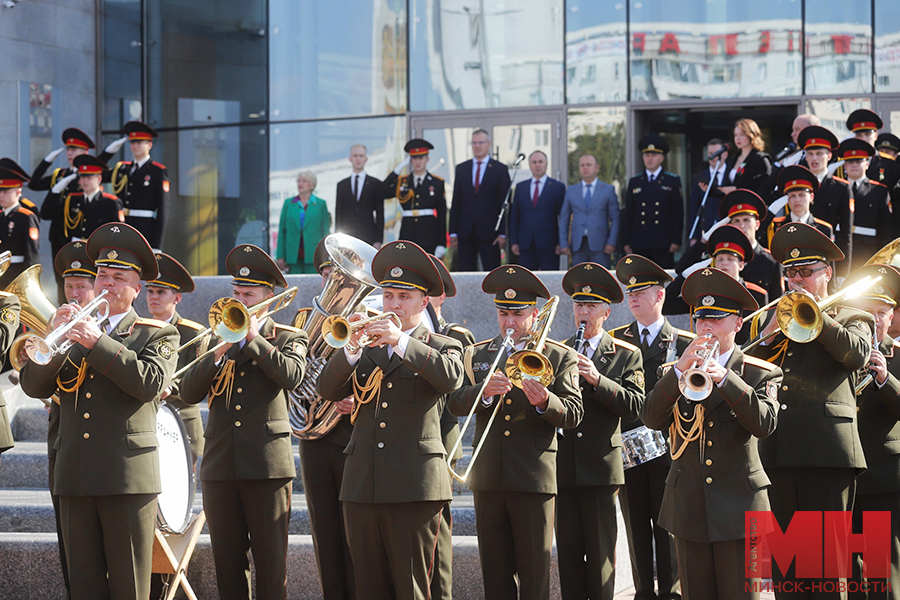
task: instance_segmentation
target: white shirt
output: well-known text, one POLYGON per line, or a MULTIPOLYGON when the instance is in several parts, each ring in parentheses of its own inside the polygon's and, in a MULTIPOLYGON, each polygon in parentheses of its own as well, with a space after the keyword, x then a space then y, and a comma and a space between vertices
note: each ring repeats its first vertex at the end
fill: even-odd
POLYGON ((724 173, 724 166, 720 163, 717 168, 709 167, 710 181, 712 181, 715 179, 717 185, 721 186, 724 173))
POLYGON ((651 172, 645 170, 646 173, 648 177, 649 180, 652 176, 652 178, 654 181, 658 178, 662 171, 662 167, 658 167, 655 171, 651 172))
POLYGON ((108 323, 105 329, 104 333, 108 333, 106 334, 109 335, 113 332, 120 322, 130 311, 127 311, 122 313, 114 315, 110 315, 108 318, 108 323))
POLYGON ((638 330, 638 346, 641 342, 642 332, 644 328, 648 329, 647 344, 649 345, 658 335, 664 323, 665 319, 663 316, 657 321, 648 325, 641 324, 639 321, 637 322, 638 330))
POLYGON ((133 164, 135 167, 134 171, 135 170, 139 169, 144 166, 147 162, 151 160, 151 158, 149 154, 145 157, 145 158, 139 161, 135 161, 133 164))
POLYGON ((827 168, 825 170, 820 173, 814 173, 817 178, 818 182, 821 184, 825 177, 826 177, 828 173, 827 168))
MULTIPOLYGON (((388 355, 390 359, 395 352, 402 360, 404 356, 410 340, 410 335, 418 326, 418 324, 407 330, 402 331, 399 337, 399 340, 396 346, 388 346, 388 355)), ((362 347, 356 354, 351 354, 346 346, 344 346, 344 352, 350 366, 355 366, 361 357, 362 351, 362 347)))
POLYGON ((790 217, 792 222, 799 222, 806 223, 809 217, 810 213, 808 210, 806 213, 800 216, 796 215, 791 211, 790 217))
POLYGON ((8 216, 20 206, 20 202, 16 202, 16 203, 9 207, 2 210, 4 216, 8 216))
POLYGON ((600 340, 602 336, 602 331, 601 333, 588 339, 584 339, 584 344, 582 348, 582 353, 587 357, 585 358, 591 359, 596 351, 600 340))
POLYGON ((478 166, 480 161, 481 166, 480 173, 480 177, 477 181, 479 185, 483 180, 486 168, 489 161, 489 157, 486 157, 480 160, 473 158, 472 169, 472 175, 473 187, 476 183, 476 179, 476 175, 478 175, 478 166))
POLYGON ((537 192, 539 197, 543 190, 546 183, 548 177, 545 175, 538 179, 531 178, 529 193, 529 198, 533 199, 534 193, 535 185, 537 185, 538 190, 537 192))
POLYGON ((102 194, 102 188, 98 188, 98 190, 93 194, 89 196, 86 193, 84 196, 86 204, 91 202, 97 198, 102 194))
POLYGON ((858 184, 861 185, 867 181, 868 181, 868 176, 864 173, 862 177, 856 180, 854 180, 848 177, 848 181, 851 188, 854 184, 858 184))
POLYGON ((350 187, 352 194, 354 187, 354 179, 358 177, 358 181, 356 183, 356 199, 359 200, 366 176, 366 172, 364 170, 358 173, 356 172, 351 172, 350 179, 351 180, 350 187))

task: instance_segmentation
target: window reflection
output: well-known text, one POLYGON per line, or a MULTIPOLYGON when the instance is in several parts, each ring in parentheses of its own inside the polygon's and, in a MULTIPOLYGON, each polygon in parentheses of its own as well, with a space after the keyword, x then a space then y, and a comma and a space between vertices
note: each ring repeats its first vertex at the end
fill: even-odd
POLYGON ((846 120, 853 111, 861 108, 872 109, 871 100, 867 98, 845 98, 841 99, 808 99, 806 112, 814 114, 820 118, 822 126, 830 130, 841 140, 854 135, 846 127, 846 120))
POLYGON ((806 0, 806 93, 830 93, 849 94, 870 92, 872 87, 871 53, 872 49, 871 3, 854 3, 851 10, 845 0, 806 0))
POLYGON ((626 153, 625 138, 626 108, 623 106, 570 110, 568 114, 568 184, 582 180, 577 163, 582 154, 592 154, 597 158, 600 168, 598 179, 614 186, 620 199, 628 178, 626 170, 626 153))
POLYGON ((411 0, 410 93, 412 110, 450 110, 563 104, 563 0, 520 0, 516 2, 486 2, 478 0, 411 0))
POLYGON ((141 119, 142 67, 142 20, 140 0, 103 0, 103 14, 102 29, 104 89, 104 106, 101 127, 104 131, 117 131, 129 120, 141 119))
POLYGON ((760 0, 752 3, 741 0, 684 0, 680 2, 668 2, 664 0, 632 0, 630 13, 631 27, 631 62, 632 100, 666 100, 682 98, 722 98, 800 95, 802 85, 796 75, 801 58, 801 3, 788 0, 760 0))
POLYGON ((618 102, 627 100, 626 51, 626 6, 623 0, 566 0, 566 94, 568 103, 618 102))
POLYGON ((278 0, 270 3, 270 80, 272 120, 287 120, 323 117, 402 113, 406 111, 407 31, 406 1, 401 0, 331 0, 327 2, 298 2, 290 0, 278 0))
POLYGON ((875 0, 875 58, 876 92, 895 92, 900 91, 900 4, 894 0, 875 0))

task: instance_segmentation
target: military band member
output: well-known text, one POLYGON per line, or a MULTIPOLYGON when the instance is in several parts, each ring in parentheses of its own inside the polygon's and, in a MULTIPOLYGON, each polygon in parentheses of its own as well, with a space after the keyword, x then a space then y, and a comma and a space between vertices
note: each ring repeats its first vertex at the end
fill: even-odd
POLYGON ((404 150, 408 155, 393 172, 388 175, 382 185, 384 198, 397 198, 400 203, 403 217, 399 235, 399 239, 413 241, 428 253, 443 257, 446 250, 447 228, 447 209, 443 179, 427 171, 429 152, 435 146, 423 139, 412 139, 404 146, 404 150), (408 164, 411 168, 411 174, 402 176, 399 174, 408 164))
POLYGON ((833 227, 828 222, 813 216, 811 209, 815 195, 819 187, 819 180, 810 170, 800 166, 792 166, 782 169, 779 179, 779 188, 788 197, 786 209, 786 214, 774 217, 768 228, 768 246, 772 251, 772 240, 775 233, 788 223, 801 223, 814 227, 830 240, 835 240, 833 227))
MULTIPOLYGON (((0 292, 0 353, 5 356, 9 350, 18 331, 20 303, 17 297, 13 294, 5 292, 0 292)), ((14 447, 14 441, 9 418, 6 407, 6 401, 0 392, 0 454, 14 447)))
MULTIPOLYGON (((875 339, 878 344, 873 346, 866 369, 859 375, 871 377, 867 385, 857 380, 858 429, 868 468, 857 480, 856 497, 853 506, 853 531, 863 531, 863 514, 867 511, 888 511, 895 516, 900 510, 900 454, 896 450, 900 436, 900 346, 888 334, 900 294, 900 272, 888 265, 873 264, 861 268, 851 275, 850 283, 865 276, 882 277, 876 286, 851 302, 854 307, 872 314, 875 321, 875 339)), ((870 587, 867 593, 851 593, 849 598, 892 599, 900 598, 900 522, 895 518, 891 518, 891 574, 889 580, 866 578, 869 584, 880 583, 880 588, 870 587)), ((857 559, 854 572, 854 580, 862 584, 860 573, 861 562, 857 559)))
POLYGON ((90 155, 83 155, 75 158, 75 165, 78 170, 78 180, 82 191, 70 194, 66 204, 66 214, 74 213, 78 215, 73 222, 73 226, 68 229, 77 239, 87 239, 98 228, 103 224, 115 221, 124 222, 124 216, 121 200, 116 196, 103 191, 101 184, 108 171, 106 164, 99 159, 90 155))
POLYGON ((36 214, 21 204, 23 185, 29 181, 29 177, 16 165, 7 163, 11 168, 0 168, 0 251, 8 251, 12 254, 10 263, 6 271, 0 278, 0 289, 5 289, 11 281, 29 267, 39 262, 39 220, 36 214))
MULTIPOLYGON (((760 454, 772 484, 769 495, 773 513, 782 531, 786 531, 795 511, 846 511, 852 508, 856 478, 866 466, 856 424, 857 416, 853 374, 864 366, 870 355, 873 326, 872 316, 856 309, 843 307, 824 312, 822 332, 810 343, 797 343, 778 333, 767 342, 756 346, 749 353, 782 367, 785 377, 779 395, 780 411, 777 431, 760 443, 760 454)), ((828 297, 828 283, 834 275, 829 262, 843 260, 843 254, 832 241, 811 226, 801 223, 790 223, 780 229, 772 239, 771 253, 782 263, 791 290, 804 290, 820 301, 828 297)), ((793 579, 793 567, 783 574, 773 566, 773 577, 776 583, 793 579)), ((773 318, 763 333, 777 331, 777 324, 773 318)), ((776 598, 785 597, 782 592, 776 591, 776 598)), ((799 582, 809 590, 808 582, 799 582)))
MULTIPOLYGON (((440 411, 445 393, 458 388, 462 380, 461 345, 455 340, 428 331, 420 319, 429 297, 442 294, 442 279, 426 253, 409 240, 386 243, 372 261, 372 274, 383 288, 383 309, 397 314, 400 325, 388 319, 373 322, 363 329, 379 344, 335 352, 318 379, 319 392, 326 400, 337 401, 354 394, 353 431, 348 447, 341 496, 350 549, 356 569, 357 598, 427 599, 433 571, 433 554, 444 504, 452 499, 440 428, 440 411)), ((355 331, 350 346, 358 344, 362 330, 355 331)), ((355 312, 353 322, 364 316, 355 312)))
MULTIPOLYGON (((156 431, 156 417, 160 394, 168 385, 175 368, 178 333, 174 327, 154 320, 139 318, 131 305, 141 290, 140 279, 151 280, 157 276, 156 260, 148 243, 136 230, 122 223, 109 223, 99 228, 87 242, 87 253, 98 269, 94 293, 108 292, 109 316, 101 324, 92 319, 81 320, 71 326, 65 337, 74 343, 68 351, 56 354, 45 366, 28 360, 21 371, 21 386, 30 397, 45 398, 58 391, 60 399, 60 421, 53 489, 60 497, 61 520, 73 599, 120 598, 149 598, 157 494, 161 491, 156 431)), ((55 313, 54 328, 71 318, 79 307, 66 303, 55 313)))
MULTIPOLYGON (((167 254, 156 253, 159 275, 156 279, 147 282, 146 302, 148 310, 153 318, 174 325, 180 335, 180 346, 192 341, 204 327, 199 323, 183 318, 177 311, 177 305, 181 302, 183 295, 194 291, 195 284, 189 272, 176 260, 167 254)), ((203 425, 199 405, 185 403, 179 396, 179 381, 173 381, 171 386, 163 392, 161 399, 178 410, 190 440, 192 456, 194 464, 203 453, 203 425)), ((189 349, 179 353, 177 369, 184 367, 197 357, 200 346, 199 341, 189 349)))
POLYGON ((124 209, 126 222, 141 231, 156 252, 161 248, 164 225, 164 211, 170 187, 170 183, 166 167, 160 163, 151 160, 150 152, 158 133, 150 126, 137 121, 130 121, 122 127, 130 143, 133 161, 119 161, 113 170, 111 178, 114 192, 121 199, 124 209))
MULTIPOLYGON (((620 503, 626 528, 636 600, 643 600, 658 597, 654 590, 654 571, 656 575, 660 598, 680 598, 679 582, 673 537, 658 522, 670 460, 666 455, 635 466, 625 471, 625 486, 620 489, 620 503)), ((622 257, 616 268, 616 276, 625 287, 629 308, 635 319, 631 324, 611 330, 611 336, 638 346, 641 350, 645 380, 645 390, 653 389, 658 379, 658 370, 664 362, 670 362, 683 353, 693 337, 691 333, 676 328, 661 314, 666 291, 662 287, 673 279, 658 265, 638 254, 622 257)), ((644 426, 642 421, 622 422, 622 430, 627 431, 644 426)))
POLYGON ((634 421, 639 417, 644 395, 644 375, 640 350, 630 343, 615 339, 602 329, 610 313, 610 304, 622 302, 624 296, 618 281, 601 264, 581 263, 567 271, 562 283, 565 293, 572 296, 575 328, 584 325, 583 336, 571 336, 565 343, 578 352, 579 385, 584 409, 583 419, 575 429, 562 432, 558 437, 557 472, 556 531, 562 599, 612 599, 615 591, 615 555, 617 528, 615 499, 620 486, 625 483, 620 430, 621 420, 634 421))
MULTIPOLYGON (((523 379, 521 388, 513 386, 506 374, 502 357, 497 372, 487 372, 499 352, 509 355, 512 351, 502 347, 505 333, 467 348, 465 358, 466 378, 464 385, 449 395, 450 411, 457 416, 465 416, 476 404, 474 445, 487 435, 478 459, 472 467, 468 483, 474 494, 476 525, 486 598, 548 599, 550 592, 550 567, 554 503, 557 492, 557 428, 572 429, 582 420, 583 408, 578 382, 577 355, 572 349, 548 339, 541 352, 553 368, 552 380, 545 385, 539 380, 523 379), (495 409, 499 409, 494 426, 486 432, 487 422, 495 409), (479 398, 484 378, 490 378, 479 398)), ((538 312, 535 299, 550 297, 546 287, 533 273, 521 266, 508 265, 496 268, 485 277, 481 287, 485 293, 493 294, 500 332, 513 331, 512 342, 518 351, 524 348, 538 312)))
POLYGON ((662 526, 674 535, 680 574, 682 595, 686 600, 758 598, 760 592, 745 590, 744 571, 745 511, 769 511, 766 489, 769 483, 758 454, 757 441, 775 431, 778 412, 777 391, 782 379, 781 369, 765 361, 744 355, 735 343, 735 336, 742 326, 741 310, 752 311, 759 307, 748 291, 730 275, 713 268, 707 268, 692 274, 685 282, 682 295, 692 307, 698 336, 649 393, 642 409, 643 420, 649 427, 668 432, 673 457, 659 519, 662 526), (711 393, 702 400, 690 401, 681 394, 679 382, 688 370, 706 364, 704 371, 712 382, 711 393), (719 344, 717 353, 706 363, 715 341, 719 344))
MULTIPOLYGON (((301 382, 306 364, 307 335, 303 331, 252 315, 246 337, 238 343, 225 344, 199 361, 184 374, 180 388, 182 401, 195 405, 208 396, 209 412, 200 477, 203 483, 203 502, 208 521, 219 596, 226 599, 251 599, 251 578, 248 551, 252 550, 256 569, 256 597, 262 600, 285 598, 288 530, 291 512, 291 481, 296 476, 291 441, 287 394, 301 382)), ((235 247, 226 258, 226 268, 232 276, 232 297, 249 307, 274 296, 275 286, 287 287, 286 281, 274 261, 261 248, 247 244, 235 247)))

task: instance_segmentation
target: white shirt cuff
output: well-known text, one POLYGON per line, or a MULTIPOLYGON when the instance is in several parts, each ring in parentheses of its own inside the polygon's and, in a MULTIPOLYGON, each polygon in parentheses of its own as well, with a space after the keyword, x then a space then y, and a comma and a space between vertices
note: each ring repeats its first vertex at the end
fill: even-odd
POLYGON ((877 379, 878 378, 873 375, 874 382, 879 389, 886 385, 889 379, 889 377, 887 377, 883 383, 879 383, 877 379))
POLYGON ((351 367, 356 365, 361 357, 362 351, 361 349, 355 353, 351 353, 345 345, 343 349, 346 358, 348 362, 351 367))

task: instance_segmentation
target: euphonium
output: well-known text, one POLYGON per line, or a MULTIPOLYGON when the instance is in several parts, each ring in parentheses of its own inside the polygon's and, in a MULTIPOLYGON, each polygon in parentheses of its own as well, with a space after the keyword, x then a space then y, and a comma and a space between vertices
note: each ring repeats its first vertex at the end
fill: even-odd
POLYGON ((0 254, 0 276, 2 276, 8 269, 11 264, 11 260, 12 256, 11 251, 5 251, 0 254))
MULTIPOLYGON (((12 281, 5 291, 17 296, 21 305, 20 322, 31 330, 19 336, 14 340, 9 353, 11 366, 17 371, 21 370, 27 356, 25 352, 25 344, 30 337, 43 337, 57 308, 47 297, 40 286, 41 265, 33 265, 24 271, 12 281)), ((5 267, 0 262, 0 275, 5 271, 5 267)), ((4 253, 0 255, 1 262, 3 254, 8 254, 4 253)))

